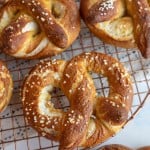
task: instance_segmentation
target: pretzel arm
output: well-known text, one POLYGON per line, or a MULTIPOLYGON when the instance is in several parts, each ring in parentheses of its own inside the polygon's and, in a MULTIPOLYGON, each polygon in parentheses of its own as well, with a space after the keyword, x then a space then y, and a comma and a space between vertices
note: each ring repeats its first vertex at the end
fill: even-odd
POLYGON ((59 24, 55 21, 53 16, 52 15, 50 10, 48 10, 45 3, 41 1, 33 0, 34 1, 26 0, 27 1, 21 0, 17 0, 19 1, 13 1, 13 3, 17 6, 22 8, 30 14, 36 19, 39 24, 46 34, 50 41, 51 41, 57 46, 61 48, 65 48, 67 45, 67 40, 68 42, 67 36, 65 32, 59 24))
MULTIPOLYGON (((116 18, 122 16, 122 15, 124 11, 124 9, 122 9, 124 4, 122 1, 118 0, 111 0, 113 1, 107 0, 100 0, 98 1, 97 1, 93 4, 92 5, 87 11, 87 18, 86 18, 88 22, 93 23, 95 23, 107 21, 111 19, 111 20, 116 18), (120 11, 121 10, 123 11, 120 11)), ((81 2, 81 3, 89 3, 87 2, 83 2, 85 1, 81 2)), ((89 2, 90 4, 94 2, 90 2, 91 1, 89 0, 89 2)), ((84 8, 84 4, 83 5, 81 4, 84 8)))
MULTIPOLYGON (((32 36, 28 36, 26 36, 30 34, 28 33, 24 33, 25 26, 31 21, 31 18, 28 16, 24 14, 20 13, 18 18, 13 20, 10 24, 3 29, 1 36, 2 39, 5 39, 3 40, 3 44, 2 48, 6 51, 4 52, 8 52, 13 54, 17 53, 21 48, 22 50, 24 46, 22 44, 23 42, 24 44, 27 38, 28 37, 29 40, 36 32, 35 30, 31 35, 32 36)), ((28 45, 29 44, 26 44, 26 48, 28 45)))
POLYGON ((142 55, 145 57, 149 57, 150 55, 150 10, 149 5, 147 0, 130 1, 127 0, 126 2, 129 13, 133 18, 134 26, 134 36, 138 47, 141 51, 142 55))

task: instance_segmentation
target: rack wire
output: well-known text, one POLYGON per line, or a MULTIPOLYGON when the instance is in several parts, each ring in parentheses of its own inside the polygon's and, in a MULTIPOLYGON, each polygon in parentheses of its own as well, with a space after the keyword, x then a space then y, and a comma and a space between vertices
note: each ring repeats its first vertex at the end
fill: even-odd
MULTIPOLYGON (((38 135, 38 133, 30 127, 30 126, 26 121, 23 114, 22 107, 20 92, 24 78, 34 65, 41 60, 26 60, 16 59, 7 55, 6 55, 1 52, 0 57, 1 60, 5 61, 13 77, 14 83, 14 90, 12 99, 6 110, 0 114, 0 150, 31 150, 35 149, 50 150, 54 150, 58 149, 59 143, 46 139, 38 135)), ((88 29, 82 21, 82 26, 81 31, 79 36, 69 49, 62 53, 52 58, 61 59, 66 59, 66 60, 70 59, 74 56, 84 52, 96 51, 108 54, 118 59, 119 59, 120 63, 121 61, 130 73, 132 77, 134 92, 134 99, 127 123, 132 119, 133 119, 136 114, 144 104, 147 98, 150 93, 150 59, 143 59, 140 53, 137 49, 127 49, 115 47, 111 45, 105 43, 101 41, 92 34, 88 29)), ((97 91, 99 95, 107 96, 109 90, 109 86, 105 77, 93 74, 93 78, 97 91)), ((56 108, 62 108, 66 110, 69 108, 69 103, 64 95, 59 89, 55 89, 53 92, 52 100, 56 108)))

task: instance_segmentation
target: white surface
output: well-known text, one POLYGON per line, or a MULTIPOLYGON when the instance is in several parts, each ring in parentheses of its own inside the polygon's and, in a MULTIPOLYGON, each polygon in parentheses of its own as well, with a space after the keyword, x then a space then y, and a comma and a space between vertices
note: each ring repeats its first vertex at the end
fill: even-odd
POLYGON ((110 144, 122 144, 128 146, 132 148, 136 148, 148 145, 150 145, 150 97, 149 95, 146 102, 139 112, 134 118, 134 119, 127 124, 125 128, 121 131, 114 137, 103 144, 103 145, 110 144))

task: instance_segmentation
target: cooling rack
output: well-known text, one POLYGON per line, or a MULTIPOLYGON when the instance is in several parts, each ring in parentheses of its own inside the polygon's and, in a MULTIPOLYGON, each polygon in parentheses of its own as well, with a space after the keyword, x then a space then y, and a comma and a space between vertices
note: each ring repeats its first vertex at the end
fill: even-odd
MULTIPOLYGON (((23 114, 22 107, 20 92, 24 78, 35 64, 36 64, 41 60, 27 60, 15 59, 12 57, 6 55, 1 52, 0 57, 1 60, 5 61, 13 77, 14 83, 14 90, 12 99, 6 110, 0 115, 0 150, 33 150, 37 149, 48 150, 57 150, 59 143, 46 139, 38 135, 38 133, 30 127, 30 126, 26 121, 23 114)), ((129 118, 127 123, 133 118, 143 105, 147 98, 150 93, 150 59, 143 59, 140 53, 137 49, 125 49, 112 46, 101 41, 94 36, 88 29, 82 21, 82 28, 79 36, 76 41, 72 45, 71 47, 64 52, 52 58, 61 59, 66 59, 66 60, 70 59, 74 56, 84 52, 96 51, 110 55, 115 58, 119 59, 124 65, 132 76, 133 87, 134 91, 134 99, 132 107, 129 114, 129 118)), ((94 74, 92 75, 98 94, 106 97, 109 91, 109 86, 105 77, 94 74)), ((56 108, 62 108, 66 110, 69 108, 69 104, 66 98, 63 94, 59 89, 54 89, 52 97, 52 101, 56 108)))

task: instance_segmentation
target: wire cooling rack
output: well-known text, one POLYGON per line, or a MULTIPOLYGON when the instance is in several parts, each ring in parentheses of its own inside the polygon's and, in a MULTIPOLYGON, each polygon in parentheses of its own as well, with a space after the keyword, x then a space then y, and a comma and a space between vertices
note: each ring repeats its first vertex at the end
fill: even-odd
MULTIPOLYGON (((6 55, 1 52, 0 59, 6 62, 10 71, 13 76, 14 84, 14 90, 12 99, 6 110, 0 115, 0 150, 33 150, 37 149, 48 150, 54 150, 58 149, 59 143, 46 139, 38 135, 38 133, 30 127, 25 120, 22 109, 22 105, 21 101, 20 92, 24 78, 34 65, 38 63, 41 60, 25 60, 15 59, 12 57, 6 55)), ((128 122, 131 120, 143 105, 146 99, 149 94, 150 86, 150 59, 142 59, 140 52, 136 49, 125 49, 112 46, 105 43, 96 38, 88 29, 82 21, 82 28, 79 36, 77 40, 73 43, 71 47, 64 52, 52 58, 61 59, 66 59, 66 60, 70 59, 74 56, 83 52, 97 51, 100 52, 105 53, 120 60, 124 65, 130 73, 132 77, 134 92, 134 99, 131 111, 130 112, 128 122)), ((105 96, 107 96, 109 90, 109 86, 105 77, 93 74, 93 78, 98 94, 105 96)), ((67 109, 69 108, 69 104, 66 98, 63 94, 59 89, 55 89, 53 92, 52 100, 56 108, 60 108, 67 109)))

